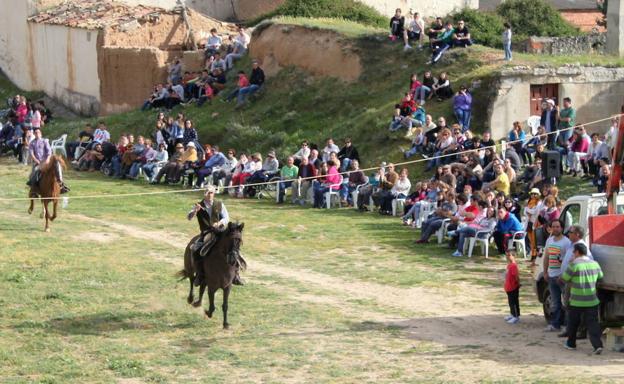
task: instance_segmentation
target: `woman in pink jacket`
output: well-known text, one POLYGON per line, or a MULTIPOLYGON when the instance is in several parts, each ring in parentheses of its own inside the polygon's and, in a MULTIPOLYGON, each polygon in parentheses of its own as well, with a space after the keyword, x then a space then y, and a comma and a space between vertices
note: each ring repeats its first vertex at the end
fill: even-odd
POLYGON ((327 161, 328 171, 322 183, 315 181, 314 186, 314 208, 322 208, 323 204, 323 200, 324 194, 330 190, 330 187, 334 191, 338 191, 340 188, 341 177, 334 162, 331 160, 327 161))

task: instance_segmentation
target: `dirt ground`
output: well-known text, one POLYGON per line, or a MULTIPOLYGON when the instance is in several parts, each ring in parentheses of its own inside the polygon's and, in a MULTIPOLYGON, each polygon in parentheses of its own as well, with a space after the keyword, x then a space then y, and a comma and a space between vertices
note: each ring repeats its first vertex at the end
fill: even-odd
MULTIPOLYGON (((271 288, 272 284, 262 278, 269 276, 277 277, 314 289, 322 289, 312 294, 302 293, 293 288, 278 286, 279 292, 301 302, 319 303, 339 309, 346 316, 371 329, 398 329, 401 336, 419 343, 430 342, 431 348, 440 350, 440 354, 429 358, 429 363, 412 368, 417 377, 437 372, 442 368, 445 373, 441 380, 457 381, 460 373, 462 382, 480 382, 486 380, 521 380, 531 376, 531 381, 543 374, 545 369, 559 377, 588 382, 598 381, 624 382, 624 354, 607 351, 600 357, 589 356, 590 346, 587 341, 579 341, 579 350, 573 352, 562 349, 562 340, 552 333, 546 334, 542 331, 545 323, 539 313, 524 314, 519 325, 511 326, 504 322, 499 308, 493 308, 490 298, 494 293, 492 289, 464 283, 451 292, 435 288, 414 287, 406 289, 369 282, 338 278, 313 271, 297 269, 248 259, 250 266, 245 278, 271 288), (378 310, 363 310, 355 303, 364 301, 375 303, 378 310)), ((179 234, 161 231, 150 231, 128 225, 104 221, 72 213, 69 218, 87 223, 98 223, 104 232, 114 232, 183 249, 179 234)), ((181 259, 153 254, 149 254, 161 261, 181 266, 181 259)), ((302 329, 284 329, 284 332, 300 333, 302 329)), ((96 238, 87 234, 82 236, 96 238)))

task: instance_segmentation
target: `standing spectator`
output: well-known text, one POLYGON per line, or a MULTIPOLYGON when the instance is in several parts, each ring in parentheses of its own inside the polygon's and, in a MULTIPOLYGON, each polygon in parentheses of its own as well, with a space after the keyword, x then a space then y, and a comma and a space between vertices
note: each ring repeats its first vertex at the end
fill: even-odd
POLYGON ((552 99, 547 99, 546 102, 542 102, 542 112, 540 120, 540 125, 544 126, 545 131, 548 135, 548 148, 552 150, 555 149, 555 145, 557 140, 556 135, 550 133, 556 132, 557 128, 557 111, 555 103, 552 99))
POLYGON ((454 112, 458 122, 461 126, 462 132, 464 132, 470 129, 471 112, 472 102, 472 96, 465 85, 462 85, 459 90, 455 95, 453 100, 453 104, 454 112))
POLYGON ((582 317, 585 322, 593 349, 592 354, 598 355, 602 353, 603 347, 601 339, 601 329, 598 318, 600 301, 597 296, 596 282, 603 277, 603 273, 598 263, 588 257, 587 245, 578 243, 574 245, 574 259, 570 264, 568 268, 563 274, 561 278, 564 282, 571 284, 569 312, 568 334, 568 338, 564 346, 567 349, 576 349, 576 345, 577 331, 582 317))
POLYGON ((504 23, 504 28, 505 28, 502 34, 502 39, 504 51, 504 60, 507 61, 511 61, 512 59, 512 52, 511 48, 512 38, 512 32, 511 25, 507 22, 504 23))
POLYGON ((519 322, 520 313, 519 294, 520 284, 518 267, 516 263, 515 256, 509 251, 506 252, 507 266, 505 277, 504 289, 507 295, 510 309, 510 315, 506 316, 505 319, 509 324, 515 324, 519 322))
POLYGON ((225 58, 226 66, 226 70, 230 70, 233 66, 233 61, 239 59, 246 54, 249 42, 250 42, 250 36, 246 33, 245 28, 241 26, 238 31, 238 33, 234 39, 234 47, 233 52, 229 53, 225 58))
POLYGON ((360 161, 359 155, 357 149, 352 145, 352 141, 350 138, 346 138, 345 143, 343 147, 337 154, 338 159, 340 162, 340 171, 345 172, 349 167, 351 161, 356 160, 360 161))
POLYGON ((464 47, 471 46, 472 42, 469 30, 466 26, 464 20, 460 20, 457 27, 454 31, 452 37, 453 47, 464 47))
POLYGON ((524 209, 524 216, 526 219, 526 230, 531 253, 531 260, 532 262, 536 259, 538 252, 535 231, 539 223, 538 221, 539 213, 542 209, 541 194, 538 188, 531 188, 529 195, 529 199, 524 209))
POLYGON ((557 219, 550 222, 551 236, 547 239, 544 251, 544 267, 543 274, 544 278, 548 283, 551 301, 551 319, 550 323, 544 330, 548 332, 560 331, 561 326, 564 318, 562 311, 562 303, 561 299, 563 286, 560 277, 562 273, 561 266, 564 257, 569 247, 571 247, 571 243, 569 239, 563 235, 563 224, 561 220, 557 219))
POLYGON ((168 81, 173 84, 178 84, 181 82, 182 78, 182 64, 179 58, 175 57, 173 62, 169 64, 168 71, 168 81))
POLYGON ((605 134, 605 142, 610 152, 612 151, 614 147, 618 137, 619 123, 619 116, 614 116, 616 117, 612 117, 610 126, 605 134))
POLYGON ((571 98, 565 97, 563 100, 563 108, 559 111, 558 116, 559 126, 558 124, 559 136, 561 136, 558 142, 566 143, 572 134, 572 132, 570 128, 575 126, 576 120, 576 110, 572 107, 572 103, 571 98))

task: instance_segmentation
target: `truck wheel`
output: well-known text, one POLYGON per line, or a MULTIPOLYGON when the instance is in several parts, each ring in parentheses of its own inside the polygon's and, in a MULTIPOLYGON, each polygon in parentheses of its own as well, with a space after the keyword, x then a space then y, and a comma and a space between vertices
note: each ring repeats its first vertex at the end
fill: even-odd
POLYGON ((550 291, 547 284, 544 284, 543 291, 542 296, 543 294, 543 310, 544 316, 546 323, 550 324, 551 316, 551 312, 552 302, 551 298, 550 291))

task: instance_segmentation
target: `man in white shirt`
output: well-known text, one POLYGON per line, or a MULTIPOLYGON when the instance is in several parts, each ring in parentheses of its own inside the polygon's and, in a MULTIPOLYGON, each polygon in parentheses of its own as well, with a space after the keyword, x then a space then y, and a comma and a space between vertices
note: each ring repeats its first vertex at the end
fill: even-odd
POLYGON ((217 30, 213 27, 210 31, 210 35, 207 40, 205 50, 205 59, 212 55, 215 55, 219 50, 222 44, 222 38, 217 34, 217 30))
POLYGON ((416 40, 418 43, 418 49, 422 49, 422 45, 424 34, 424 22, 420 16, 418 12, 415 12, 413 18, 410 22, 407 30, 408 40, 416 40))
POLYGON ((334 144, 334 142, 332 138, 328 138, 326 147, 324 148, 322 152, 322 156, 323 162, 327 162, 330 158, 330 154, 335 151, 336 155, 340 150, 338 146, 334 144))
POLYGON ((240 27, 237 35, 234 39, 234 48, 233 52, 228 54, 225 59, 226 65, 226 70, 232 69, 234 60, 239 59, 244 56, 247 50, 248 45, 250 41, 250 37, 245 31, 245 27, 240 27))

